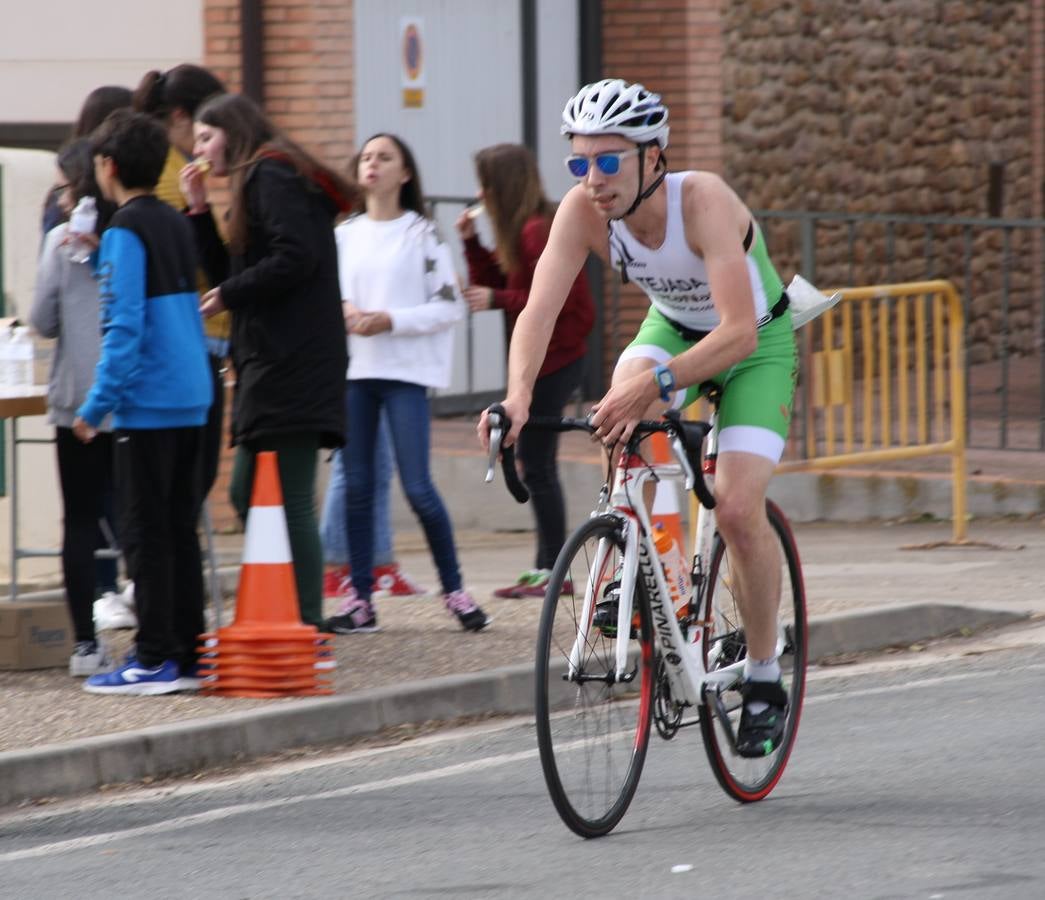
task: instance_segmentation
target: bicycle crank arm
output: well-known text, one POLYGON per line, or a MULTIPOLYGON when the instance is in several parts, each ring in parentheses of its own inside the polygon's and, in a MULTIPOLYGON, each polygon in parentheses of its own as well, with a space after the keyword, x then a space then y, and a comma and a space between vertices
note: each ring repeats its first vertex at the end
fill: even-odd
POLYGON ((730 720, 728 711, 720 695, 717 691, 709 691, 712 701, 715 711, 726 734, 730 745, 734 753, 736 752, 736 736, 730 720))

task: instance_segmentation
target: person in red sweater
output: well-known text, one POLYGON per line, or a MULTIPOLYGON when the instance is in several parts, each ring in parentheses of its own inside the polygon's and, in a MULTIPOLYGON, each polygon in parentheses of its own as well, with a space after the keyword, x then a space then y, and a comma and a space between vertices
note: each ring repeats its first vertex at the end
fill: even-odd
MULTIPOLYGON (((481 200, 492 224, 496 247, 493 253, 481 244, 475 230, 475 209, 465 210, 456 222, 468 264, 470 285, 463 293, 472 312, 498 308, 504 311, 509 342, 514 323, 526 305, 536 264, 547 242, 555 207, 546 198, 534 156, 527 147, 515 144, 500 144, 480 150, 474 157, 481 200)), ((558 433, 524 428, 518 441, 517 456, 523 470, 523 481, 530 490, 535 518, 537 544, 534 568, 523 573, 515 583, 493 593, 503 598, 543 597, 548 576, 565 540, 565 505, 557 467, 558 433)), ((534 387, 531 416, 559 416, 582 380, 587 337, 594 323, 594 306, 583 269, 575 280, 555 324, 548 350, 534 387)))

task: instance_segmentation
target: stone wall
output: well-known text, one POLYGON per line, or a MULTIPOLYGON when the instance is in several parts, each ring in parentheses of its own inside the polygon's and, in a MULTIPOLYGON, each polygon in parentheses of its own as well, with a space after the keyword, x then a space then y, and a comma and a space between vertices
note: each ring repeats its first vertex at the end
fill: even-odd
MULTIPOLYGON (((1033 154, 1032 64, 1037 31, 1029 0, 849 0, 723 0, 723 117, 724 175, 751 207, 757 209, 986 217, 991 164, 1003 166, 1002 218, 1028 218, 1041 215, 1041 188, 1033 154)), ((994 357, 1001 343, 1003 238, 997 230, 938 228, 927 234, 925 225, 898 226, 890 237, 882 224, 849 229, 842 225, 817 229, 817 281, 822 284, 868 284, 946 276, 968 297, 971 360, 994 357), (966 265, 967 241, 972 252, 966 265)), ((1042 245, 1040 234, 1013 233, 1010 249, 1008 347, 1022 353, 1034 349, 1034 320, 1042 292, 1035 269, 1042 245)), ((783 274, 799 269, 798 228, 782 225, 767 228, 772 254, 783 274)))

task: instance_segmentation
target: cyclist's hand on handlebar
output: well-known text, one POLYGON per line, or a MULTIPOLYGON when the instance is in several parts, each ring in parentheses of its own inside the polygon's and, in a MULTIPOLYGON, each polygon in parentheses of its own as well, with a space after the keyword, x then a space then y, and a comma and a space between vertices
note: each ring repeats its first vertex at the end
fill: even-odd
POLYGON ((659 417, 663 406, 656 384, 647 370, 613 385, 603 398, 594 405, 590 421, 596 429, 595 437, 607 446, 629 440, 636 425, 642 419, 659 417))
MULTIPOLYGON (((514 445, 522 428, 529 416, 528 404, 507 398, 500 403, 511 423, 511 429, 502 439, 502 447, 509 447, 514 445)), ((489 434, 490 427, 488 419, 488 410, 483 410, 476 428, 480 443, 484 450, 489 450, 490 439, 489 434)))

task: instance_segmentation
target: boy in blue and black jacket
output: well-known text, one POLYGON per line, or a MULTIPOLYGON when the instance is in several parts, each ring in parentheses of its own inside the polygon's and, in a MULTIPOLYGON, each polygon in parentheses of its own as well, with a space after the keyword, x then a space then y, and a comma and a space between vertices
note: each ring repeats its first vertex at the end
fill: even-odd
POLYGON ((94 693, 159 694, 196 687, 196 637, 204 631, 202 566, 196 527, 201 509, 204 426, 212 399, 212 385, 196 287, 196 260, 192 230, 184 217, 152 194, 168 155, 168 140, 163 127, 145 115, 118 109, 90 137, 96 177, 103 194, 119 206, 103 236, 97 258, 103 340, 94 383, 72 427, 78 438, 90 442, 104 416, 113 413, 115 482, 121 542, 129 576, 133 579, 139 624, 135 653, 115 671, 90 677, 83 687, 94 693))

